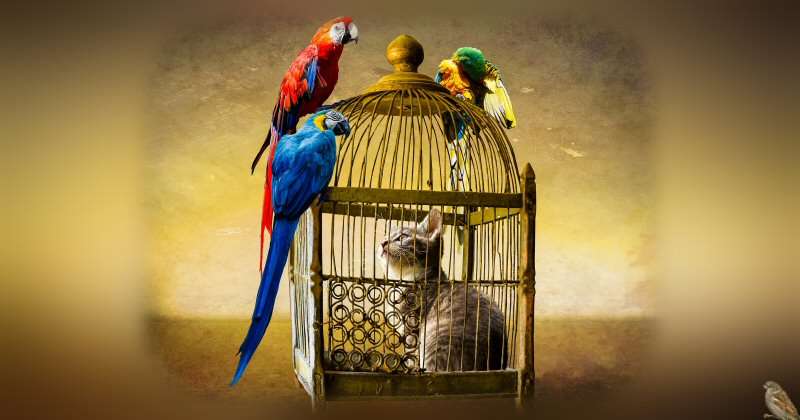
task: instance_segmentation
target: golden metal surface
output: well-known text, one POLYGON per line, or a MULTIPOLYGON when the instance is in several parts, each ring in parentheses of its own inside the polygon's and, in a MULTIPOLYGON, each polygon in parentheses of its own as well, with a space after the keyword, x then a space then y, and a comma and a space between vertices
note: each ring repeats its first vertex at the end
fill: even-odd
POLYGON ((420 191, 397 189, 363 188, 329 187, 324 196, 324 201, 407 204, 447 205, 458 206, 481 206, 507 208, 522 208, 522 194, 506 193, 472 192, 444 191, 420 191))
POLYGON ((519 252, 521 261, 520 272, 521 287, 518 288, 518 318, 521 322, 517 324, 519 340, 518 342, 517 363, 519 375, 517 405, 521 407, 531 402, 533 396, 535 383, 534 360, 534 331, 533 327, 534 317, 535 282, 535 226, 536 204, 536 182, 534 170, 530 164, 526 164, 521 179, 523 194, 523 211, 521 215, 521 229, 522 235, 519 252))
POLYGON ((404 34, 398 36, 387 46, 386 53, 387 60, 392 64, 397 72, 416 72, 419 66, 424 61, 424 50, 421 44, 413 37, 409 35, 404 34))
MULTIPOLYGON (((394 67, 394 72, 383 77, 374 85, 365 90, 364 94, 417 89, 443 94, 449 97, 449 92, 427 75, 417 73, 417 69, 424 59, 424 50, 421 44, 414 38, 408 35, 400 35, 387 46, 386 53, 387 61, 394 67)), ((389 97, 385 97, 380 100, 377 112, 382 114, 410 112, 410 108, 404 109, 399 103, 393 106, 389 97)), ((430 102, 431 98, 419 98, 418 110, 432 110, 436 107, 430 102)))
POLYGON ((325 378, 326 388, 329 392, 328 398, 333 400, 402 398, 418 398, 433 399, 451 397, 515 397, 517 393, 517 376, 515 371, 429 373, 413 375, 396 375, 376 373, 344 372, 326 372, 325 378))

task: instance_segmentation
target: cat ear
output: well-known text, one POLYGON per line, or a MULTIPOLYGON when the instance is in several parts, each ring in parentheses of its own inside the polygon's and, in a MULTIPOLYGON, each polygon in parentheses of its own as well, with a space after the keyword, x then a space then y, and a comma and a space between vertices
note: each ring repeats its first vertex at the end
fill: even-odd
POLYGON ((423 221, 419 227, 420 232, 421 232, 430 239, 436 239, 440 235, 442 227, 442 214, 440 210, 436 208, 432 208, 429 213, 423 221))

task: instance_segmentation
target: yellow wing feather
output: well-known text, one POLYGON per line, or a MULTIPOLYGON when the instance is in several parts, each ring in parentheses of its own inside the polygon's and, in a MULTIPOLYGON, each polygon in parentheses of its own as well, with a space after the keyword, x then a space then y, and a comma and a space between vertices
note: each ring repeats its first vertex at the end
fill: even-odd
POLYGON ((484 101, 484 109, 491 115, 507 128, 512 128, 516 126, 516 119, 508 92, 503 83, 498 70, 493 64, 487 63, 488 71, 486 78, 484 79, 484 83, 488 91, 485 96, 484 101))

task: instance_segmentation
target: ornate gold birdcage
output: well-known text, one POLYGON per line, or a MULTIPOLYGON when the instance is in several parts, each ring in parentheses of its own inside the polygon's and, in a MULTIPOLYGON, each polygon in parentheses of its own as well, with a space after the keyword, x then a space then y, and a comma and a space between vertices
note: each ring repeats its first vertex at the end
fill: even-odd
POLYGON ((535 178, 529 163, 521 175, 510 143, 499 123, 479 108, 453 96, 427 76, 416 72, 424 57, 422 46, 413 38, 402 34, 387 47, 387 59, 396 69, 360 95, 337 103, 335 107, 349 119, 352 132, 340 140, 336 168, 330 186, 318 205, 311 208, 301 220, 290 257, 294 364, 296 375, 316 406, 329 400, 372 398, 416 398, 482 396, 515 397, 520 403, 533 392, 534 228, 535 206, 535 178), (386 238, 403 227, 414 228, 436 209, 442 223, 438 253, 425 258, 437 258, 442 274, 435 280, 390 274, 378 254, 386 238), (487 321, 488 329, 479 325, 486 316, 503 317, 497 322, 487 321), (442 365, 431 363, 431 352, 441 352, 442 365), (453 307, 477 315, 453 316, 453 307), (447 309, 435 302, 447 298, 447 309))

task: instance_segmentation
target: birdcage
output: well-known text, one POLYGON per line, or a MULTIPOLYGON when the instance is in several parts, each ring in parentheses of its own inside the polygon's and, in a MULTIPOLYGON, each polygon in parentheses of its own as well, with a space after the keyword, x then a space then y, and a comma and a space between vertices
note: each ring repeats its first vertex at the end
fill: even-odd
POLYGON ((422 46, 412 37, 402 34, 387 46, 387 58, 395 70, 359 95, 334 105, 350 120, 351 134, 339 140, 336 168, 327 193, 301 219, 290 259, 293 358, 296 375, 316 406, 334 400, 377 398, 514 397, 521 404, 533 391, 534 228, 535 206, 535 176, 529 163, 520 175, 512 148, 500 124, 478 107, 452 96, 429 77, 416 72, 424 57, 422 46), (436 250, 427 252, 425 266, 438 264, 435 280, 421 269, 411 275, 391 273, 381 255, 392 234, 422 231, 421 223, 433 212, 441 223, 436 250))

